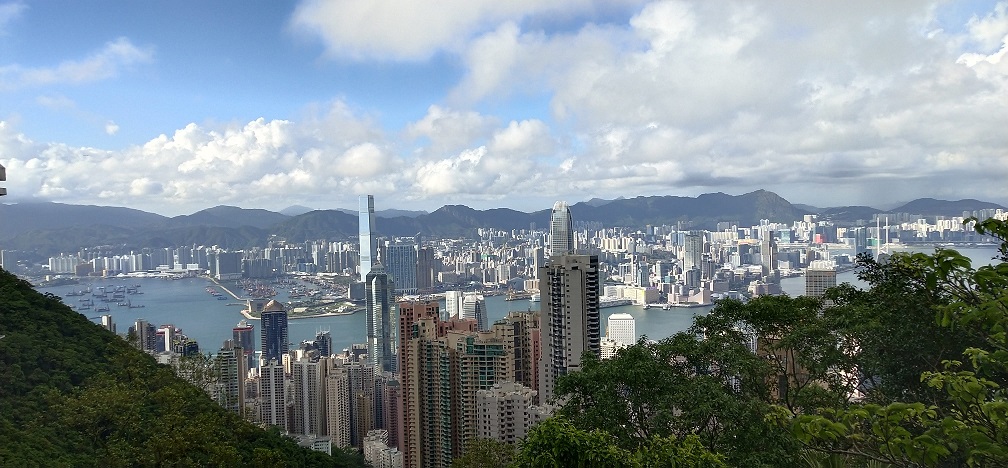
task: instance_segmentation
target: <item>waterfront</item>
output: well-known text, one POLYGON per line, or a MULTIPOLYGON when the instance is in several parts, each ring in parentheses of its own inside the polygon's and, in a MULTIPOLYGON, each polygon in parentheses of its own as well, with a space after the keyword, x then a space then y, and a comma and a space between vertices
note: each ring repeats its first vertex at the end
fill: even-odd
MULTIPOLYGON (((133 304, 144 308, 128 308, 111 304, 108 312, 116 323, 119 334, 124 335, 137 318, 143 318, 156 325, 173 324, 191 338, 198 341, 203 352, 217 353, 224 340, 231 338, 231 330, 243 317, 240 311, 245 306, 228 305, 238 303, 234 299, 220 300, 206 292, 206 288, 215 284, 206 278, 188 278, 173 280, 149 278, 95 278, 82 280, 80 284, 39 288, 43 292, 50 292, 59 296, 70 306, 77 306, 84 297, 66 296, 70 291, 80 290, 90 285, 94 290, 100 286, 131 286, 139 284, 141 294, 127 296, 133 304)), ((637 304, 601 309, 603 330, 609 315, 616 313, 628 313, 635 318, 638 337, 645 335, 650 339, 658 340, 672 335, 689 327, 695 314, 707 314, 712 307, 662 309, 656 306, 646 310, 637 304)), ((365 324, 366 313, 296 319, 289 322, 289 340, 294 345, 312 338, 318 330, 328 330, 332 337, 334 349, 346 348, 355 343, 364 343, 366 336, 365 324)), ((523 311, 539 305, 526 300, 506 301, 504 296, 491 296, 486 298, 489 323, 505 316, 511 310, 523 311)), ((960 249, 978 265, 990 263, 997 250, 992 247, 960 249)), ((782 278, 782 290, 793 297, 804 293, 804 277, 782 278)), ((849 282, 857 286, 865 286, 856 279, 854 270, 838 273, 838 283, 849 282)), ((80 311, 95 322, 102 313, 92 310, 80 311)), ((259 320, 251 320, 256 329, 256 346, 259 346, 259 320)), ((286 292, 281 292, 277 299, 283 302, 287 301, 286 292)))

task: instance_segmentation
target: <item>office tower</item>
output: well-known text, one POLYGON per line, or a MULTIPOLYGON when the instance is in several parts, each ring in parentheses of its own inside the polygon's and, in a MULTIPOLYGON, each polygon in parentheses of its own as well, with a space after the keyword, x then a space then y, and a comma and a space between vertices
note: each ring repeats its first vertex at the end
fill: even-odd
POLYGON ((260 364, 259 395, 259 412, 260 422, 266 425, 279 427, 283 431, 287 430, 287 421, 288 417, 286 401, 285 368, 281 361, 273 358, 260 364))
POLYGON ((359 196, 359 240, 360 244, 359 253, 360 257, 359 268, 361 281, 365 281, 367 275, 371 270, 373 262, 377 261, 378 247, 375 235, 375 224, 374 197, 371 195, 359 196))
POLYGON ((809 297, 822 297, 826 290, 837 285, 837 278, 836 265, 831 261, 817 260, 811 262, 805 273, 805 295, 809 297))
POLYGON ((279 363, 283 363, 283 355, 287 353, 289 349, 288 330, 288 318, 286 310, 282 304, 274 300, 270 300, 265 306, 261 314, 261 337, 262 361, 267 363, 273 360, 279 363))
POLYGON ((609 316, 607 323, 607 331, 606 336, 615 341, 627 345, 632 345, 636 343, 635 319, 632 315, 625 313, 617 313, 609 316))
POLYGON ((598 257, 586 255, 560 255, 551 257, 546 266, 540 271, 542 356, 539 375, 540 379, 539 397, 541 402, 548 402, 552 399, 555 382, 558 377, 580 369, 582 353, 589 352, 599 355, 601 334, 599 300, 599 278, 598 257))
POLYGON ((440 319, 443 321, 447 321, 454 317, 461 317, 463 304, 463 293, 460 291, 445 291, 445 309, 442 311, 440 319))
POLYGON ((292 414, 293 425, 289 429, 290 433, 308 435, 320 435, 324 429, 324 417, 322 404, 324 380, 325 362, 308 357, 303 357, 291 363, 293 401, 292 414))
POLYGON ((570 254, 574 252, 574 243, 572 221, 570 210, 566 202, 562 201, 557 201, 552 208, 551 216, 550 233, 551 237, 550 244, 550 255, 553 256, 566 254, 570 254))
POLYGON ((417 252, 416 286, 419 292, 423 292, 433 287, 435 283, 435 278, 436 272, 434 267, 435 263, 434 250, 426 247, 420 247, 417 252))
POLYGON ((227 339, 215 358, 217 376, 216 401, 227 410, 240 415, 244 415, 245 401, 245 376, 248 370, 246 356, 243 348, 232 340, 227 339))
POLYGON ((382 265, 378 262, 367 275, 365 282, 366 294, 366 320, 369 358, 379 372, 390 372, 395 371, 395 360, 393 339, 395 323, 395 295, 394 282, 386 273, 382 265))
POLYGON ((704 250, 704 236, 702 232, 692 231, 685 235, 683 251, 683 270, 686 271, 693 269, 699 269, 703 261, 704 250))
POLYGON ((247 320, 243 319, 232 329, 232 339, 235 345, 241 347, 245 355, 246 361, 246 369, 251 368, 255 366, 254 357, 256 346, 254 338, 254 326, 250 324, 247 320))
POLYGON ((462 308, 460 318, 467 319, 471 319, 476 320, 478 331, 487 331, 489 328, 486 307, 486 302, 484 296, 474 293, 466 293, 463 298, 462 303, 462 308))
POLYGON ((536 391, 517 383, 509 381, 497 382, 492 388, 477 391, 476 437, 483 439, 492 439, 514 445, 522 441, 526 436, 533 426, 550 415, 549 411, 545 407, 535 406, 536 391))
POLYGON ((383 258, 382 262, 385 266, 386 272, 394 282, 395 286, 395 292, 402 295, 409 294, 416 294, 417 290, 417 254, 416 245, 412 244, 405 244, 396 243, 387 246, 383 258))

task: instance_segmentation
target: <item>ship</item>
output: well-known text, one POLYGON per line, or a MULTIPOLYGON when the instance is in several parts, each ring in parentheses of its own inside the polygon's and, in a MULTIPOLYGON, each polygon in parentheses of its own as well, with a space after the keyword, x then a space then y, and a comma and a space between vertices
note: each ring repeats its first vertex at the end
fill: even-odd
POLYGON ((530 297, 530 302, 534 303, 538 303, 541 301, 541 297, 540 293, 532 293, 530 297))

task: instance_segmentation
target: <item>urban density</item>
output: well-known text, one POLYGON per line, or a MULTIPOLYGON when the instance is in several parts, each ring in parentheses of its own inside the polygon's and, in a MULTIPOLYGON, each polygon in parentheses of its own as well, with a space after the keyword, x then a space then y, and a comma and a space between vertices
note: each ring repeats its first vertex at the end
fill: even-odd
MULTIPOLYGON (((512 231, 478 230, 476 239, 379 238, 373 196, 360 196, 358 239, 322 240, 293 244, 276 238, 264 247, 239 251, 194 246, 121 252, 92 248, 49 258, 48 265, 34 266, 19 261, 15 252, 2 251, 2 268, 28 275, 47 274, 49 284, 80 277, 207 276, 214 283, 206 289, 221 300, 244 300, 246 316, 219 350, 194 342, 170 324, 157 325, 139 318, 129 328, 127 338, 206 390, 221 406, 263 426, 276 426, 312 449, 331 452, 333 447, 356 447, 374 467, 447 467, 475 437, 513 444, 523 439, 532 426, 555 412, 554 387, 558 378, 579 370, 586 352, 607 360, 639 339, 631 314, 613 314, 602 324, 601 308, 631 304, 668 309, 706 306, 721 298, 747 299, 781 293, 780 278, 804 274, 806 296, 818 297, 837 283, 837 271, 852 267, 855 255, 884 256, 891 249, 914 243, 988 242, 992 239, 976 234, 964 216, 1007 218, 1001 209, 946 218, 901 213, 877 214, 874 219, 842 224, 807 216, 788 224, 763 221, 757 226, 720 225, 717 231, 688 230, 666 225, 634 230, 578 223, 565 202, 554 203, 547 228, 512 231), (314 339, 291 344, 287 327, 292 313, 318 311, 318 304, 340 304, 366 313, 366 342, 335 350, 328 331, 319 331, 314 339), (485 303, 487 295, 503 295, 522 304, 501 319, 489 324, 485 303), (278 301, 275 288, 291 287, 291 301, 278 301), (212 372, 196 373, 194 365, 208 367, 212 372), (314 289, 292 286, 309 280, 314 289)), ((70 293, 85 296, 78 310, 108 311, 109 303, 130 307, 140 286, 111 286, 70 293)), ((116 333, 111 314, 101 314, 101 325, 116 333)))

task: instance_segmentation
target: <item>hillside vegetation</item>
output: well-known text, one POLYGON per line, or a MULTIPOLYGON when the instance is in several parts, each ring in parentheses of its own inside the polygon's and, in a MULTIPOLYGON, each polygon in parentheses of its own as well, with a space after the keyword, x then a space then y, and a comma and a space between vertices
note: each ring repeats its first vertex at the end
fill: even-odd
POLYGON ((170 367, 157 364, 153 358, 64 305, 56 295, 38 293, 28 283, 0 269, 0 451, 0 466, 270 466, 363 467, 361 457, 336 451, 333 456, 299 447, 293 440, 259 428, 222 409, 201 390, 178 378, 170 367))

